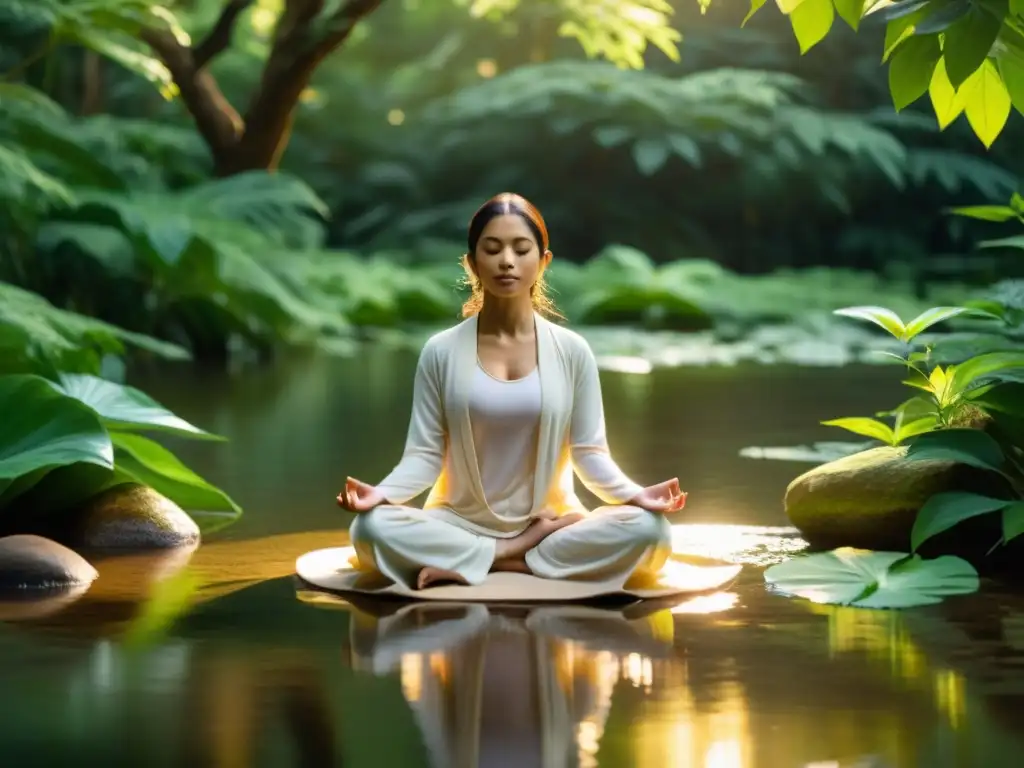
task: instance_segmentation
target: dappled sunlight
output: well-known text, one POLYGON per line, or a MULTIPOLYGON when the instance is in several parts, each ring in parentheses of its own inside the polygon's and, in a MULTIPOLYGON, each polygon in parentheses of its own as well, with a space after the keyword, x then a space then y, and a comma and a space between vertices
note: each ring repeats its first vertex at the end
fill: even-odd
POLYGON ((806 548, 806 544, 793 527, 710 524, 677 524, 672 527, 673 551, 677 554, 698 556, 736 563, 763 566, 782 561, 806 548))

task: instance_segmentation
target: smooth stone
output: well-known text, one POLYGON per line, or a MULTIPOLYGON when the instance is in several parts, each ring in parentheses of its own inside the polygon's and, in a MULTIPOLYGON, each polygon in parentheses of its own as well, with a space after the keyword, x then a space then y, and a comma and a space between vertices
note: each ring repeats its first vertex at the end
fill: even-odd
POLYGON ((140 484, 126 483, 111 488, 90 499, 82 508, 78 541, 84 547, 100 549, 122 549, 172 548, 199 544, 200 529, 194 520, 176 504, 151 488, 140 484))
POLYGON ((817 466, 793 480, 786 490, 785 508, 788 518, 812 546, 828 548, 847 546, 878 550, 909 551, 910 534, 918 511, 931 496, 944 491, 964 489, 966 468, 951 461, 931 460, 906 460, 906 447, 883 447, 870 449, 817 466))
POLYGON ((91 584, 98 576, 97 570, 79 554, 65 546, 47 538, 31 534, 18 534, 0 537, 0 589, 63 589, 91 584))

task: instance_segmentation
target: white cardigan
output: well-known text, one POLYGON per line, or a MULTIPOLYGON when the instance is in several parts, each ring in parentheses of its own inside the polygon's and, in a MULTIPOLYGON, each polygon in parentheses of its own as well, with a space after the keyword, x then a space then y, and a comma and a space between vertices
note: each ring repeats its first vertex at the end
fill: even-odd
POLYGON ((476 315, 430 337, 421 351, 415 376, 412 411, 404 452, 399 463, 378 486, 389 503, 403 504, 432 488, 423 507, 469 529, 499 537, 515 536, 544 510, 559 515, 572 511, 585 511, 574 490, 574 469, 586 487, 606 504, 625 504, 643 488, 628 478, 609 456, 598 369, 592 350, 580 335, 534 314, 542 399, 532 509, 520 518, 510 519, 496 516, 487 504, 479 471, 468 409, 470 388, 477 361, 477 320, 476 315))

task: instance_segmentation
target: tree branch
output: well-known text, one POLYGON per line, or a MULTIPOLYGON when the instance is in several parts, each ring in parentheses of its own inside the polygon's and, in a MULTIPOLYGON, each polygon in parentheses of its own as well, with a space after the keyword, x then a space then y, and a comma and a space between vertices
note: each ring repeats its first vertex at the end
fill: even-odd
POLYGON ((192 47, 182 44, 167 30, 145 29, 141 36, 167 67, 198 130, 211 150, 217 175, 224 176, 256 169, 274 170, 287 143, 296 105, 318 65, 349 36, 358 22, 378 8, 384 0, 336 0, 334 12, 324 14, 325 0, 284 0, 284 9, 276 25, 271 52, 264 67, 259 87, 253 97, 243 120, 225 97, 206 68, 210 61, 229 46, 238 17, 251 5, 253 0, 227 0, 215 25, 201 42, 192 47))
POLYGON ((166 30, 146 29, 141 32, 141 37, 153 50, 166 66, 179 90, 182 100, 194 119, 199 132, 209 147, 215 158, 236 143, 243 132, 244 125, 241 118, 220 90, 216 82, 208 72, 198 70, 190 47, 181 44, 173 34, 166 30))
POLYGON ((276 168, 290 132, 295 107, 318 65, 350 35, 357 23, 379 7, 384 0, 345 0, 329 17, 320 18, 324 0, 285 0, 285 8, 278 22, 271 52, 264 69, 259 88, 245 113, 245 131, 228 173, 255 168, 276 168))
POLYGON ((234 28, 238 18, 248 7, 252 5, 253 0, 229 0, 224 7, 216 23, 203 40, 192 48, 194 66, 196 70, 201 69, 231 44, 234 28))

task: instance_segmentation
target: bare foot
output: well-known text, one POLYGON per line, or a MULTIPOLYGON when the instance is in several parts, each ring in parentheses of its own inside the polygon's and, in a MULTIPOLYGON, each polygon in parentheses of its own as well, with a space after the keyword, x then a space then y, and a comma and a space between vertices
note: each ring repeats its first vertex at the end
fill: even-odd
POLYGON ((556 518, 541 518, 534 521, 528 528, 518 535, 509 539, 498 539, 495 554, 495 562, 499 561, 522 558, 526 552, 533 548, 553 532, 579 521, 583 519, 583 514, 573 513, 556 518))
POLYGON ((491 572, 514 572, 532 575, 532 572, 522 556, 499 560, 495 560, 490 569, 491 572))
POLYGON ((423 567, 418 575, 417 582, 417 589, 423 589, 441 583, 445 583, 468 584, 462 576, 455 572, 432 567, 423 567))

